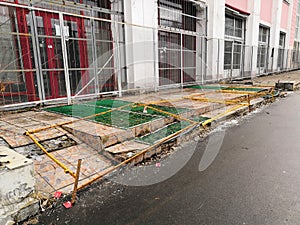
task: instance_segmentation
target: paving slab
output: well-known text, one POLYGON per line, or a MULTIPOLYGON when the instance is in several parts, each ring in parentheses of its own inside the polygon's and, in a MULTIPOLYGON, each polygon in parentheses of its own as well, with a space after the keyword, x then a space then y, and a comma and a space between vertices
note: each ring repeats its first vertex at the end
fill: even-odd
MULTIPOLYGON (((108 168, 112 165, 112 162, 104 156, 97 153, 95 151, 85 144, 79 144, 81 145, 74 146, 61 150, 52 153, 56 158, 67 166, 71 171, 76 172, 77 163, 78 159, 82 159, 80 178, 82 182, 86 182, 91 179, 90 177, 108 168)), ((48 157, 45 155, 43 155, 34 161, 35 169, 37 178, 40 182, 39 188, 41 192, 47 193, 62 189, 68 193, 72 191, 74 180, 74 178, 64 172, 64 170, 60 167, 48 157)))
POLYGON ((25 117, 23 116, 21 117, 15 118, 6 120, 6 122, 7 122, 16 126, 19 127, 26 129, 27 127, 30 128, 30 127, 40 125, 40 122, 38 122, 34 120, 29 117, 25 117))
POLYGON ((293 81, 295 85, 295 87, 299 87, 300 83, 300 80, 299 71, 292 71, 292 72, 277 74, 270 76, 264 76, 255 78, 252 80, 254 85, 269 86, 275 86, 275 84, 279 81, 284 81, 288 82, 289 81, 293 81))
MULTIPOLYGON (((42 128, 52 123, 51 122, 45 123, 47 119, 39 121, 35 118, 41 118, 41 113, 34 111, 29 112, 25 112, 10 114, 5 115, 0 118, 1 128, 0 133, 0 137, 8 143, 10 147, 15 148, 28 145, 33 144, 33 141, 28 137, 23 134, 28 130, 37 129, 42 128)), ((59 137, 68 133, 59 128, 55 129, 50 129, 35 133, 34 135, 37 137, 38 141, 42 141, 51 139, 59 137)), ((52 115, 55 119, 56 117, 55 122, 69 121, 60 115, 54 115, 50 114, 50 119, 52 115)), ((45 118, 48 114, 42 114, 45 118)))
POLYGON ((105 151, 109 152, 113 154, 117 154, 124 153, 132 152, 142 150, 150 146, 145 144, 144 144, 131 140, 133 141, 126 141, 120 144, 115 145, 111 147, 105 149, 105 151))
POLYGON ((34 143, 33 142, 30 138, 22 134, 16 134, 12 132, 9 132, 2 135, 1 134, 1 138, 2 138, 8 143, 10 147, 14 148, 27 145, 30 144, 34 143))
POLYGON ((103 150, 104 147, 107 147, 126 140, 131 139, 135 136, 130 131, 112 127, 92 122, 88 121, 81 121, 63 126, 64 129, 71 133, 75 136, 82 141, 86 143, 91 147, 96 150, 99 151, 103 150))
POLYGON ((61 114, 54 113, 45 111, 40 111, 42 112, 38 112, 35 114, 33 119, 42 123, 44 123, 48 125, 51 125, 66 122, 78 120, 77 118, 70 117, 61 115, 61 114))
POLYGON ((155 93, 143 94, 131 96, 127 96, 120 98, 121 100, 133 102, 140 102, 147 103, 164 100, 171 100, 171 101, 175 99, 181 98, 184 96, 185 96, 196 93, 208 93, 209 91, 210 90, 190 89, 186 88, 188 89, 174 89, 160 90, 159 92, 155 93))

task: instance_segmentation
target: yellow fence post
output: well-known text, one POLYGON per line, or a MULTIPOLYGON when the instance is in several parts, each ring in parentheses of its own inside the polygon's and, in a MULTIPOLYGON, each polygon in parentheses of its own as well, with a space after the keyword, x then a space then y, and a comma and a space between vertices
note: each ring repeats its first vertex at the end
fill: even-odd
POLYGON ((249 94, 248 93, 247 98, 248 104, 249 112, 251 112, 251 99, 249 94))
POLYGON ((75 203, 76 195, 78 187, 78 183, 80 174, 80 170, 82 159, 79 159, 77 165, 76 178, 75 176, 74 188, 73 190, 71 203, 73 204, 75 203))

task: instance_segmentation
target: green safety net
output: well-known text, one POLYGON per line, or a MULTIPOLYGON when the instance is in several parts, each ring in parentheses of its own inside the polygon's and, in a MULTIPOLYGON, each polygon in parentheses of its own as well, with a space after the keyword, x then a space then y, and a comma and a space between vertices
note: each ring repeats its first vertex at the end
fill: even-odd
POLYGON ((125 101, 119 100, 106 99, 104 100, 99 100, 85 103, 86 105, 97 106, 111 108, 117 108, 131 104, 132 102, 125 101))
MULTIPOLYGON (((160 110, 173 114, 178 114, 176 115, 189 111, 189 109, 183 108, 172 107, 168 106, 150 105, 150 106, 159 110, 160 110)), ((167 113, 160 112, 150 108, 147 108, 147 114, 153 115, 157 115, 167 117, 170 115, 165 114, 167 113)), ((143 113, 144 110, 144 106, 140 106, 138 107, 132 107, 131 110, 133 112, 143 113)))
MULTIPOLYGON (((179 121, 174 123, 173 123, 162 128, 152 133, 151 133, 139 138, 139 140, 145 143, 149 144, 153 144, 160 140, 173 134, 183 129, 191 124, 192 123, 190 123, 186 121, 179 121)), ((201 117, 201 116, 193 119, 194 121, 199 122, 203 122, 211 118, 206 117, 201 117)))
MULTIPOLYGON (((168 115, 149 108, 147 109, 147 113, 144 113, 144 107, 142 106, 134 107, 136 106, 127 106, 120 110, 116 110, 105 114, 89 118, 89 120, 102 123, 107 125, 111 125, 122 128, 128 128, 136 126, 159 118, 158 116, 163 116, 167 117, 168 115)), ((87 102, 80 104, 53 107, 44 109, 48 111, 81 118, 90 116, 124 106, 131 104, 131 102, 119 100, 114 100, 106 99, 104 100, 99 100, 91 102, 87 102)), ((165 106, 150 105, 151 106, 164 111, 174 114, 179 114, 188 111, 188 109, 165 106)))
POLYGON ((153 116, 147 115, 138 114, 129 112, 119 111, 114 111, 92 118, 91 120, 102 123, 107 125, 111 125, 122 128, 128 128, 136 126, 145 123, 149 122, 158 118, 153 116))
POLYGON ((139 140, 145 143, 151 144, 151 145, 158 141, 175 133, 183 129, 189 125, 191 124, 188 122, 175 122, 158 130, 154 132, 139 138, 139 140))
MULTIPOLYGON (((97 106, 111 108, 117 108, 131 104, 133 104, 132 102, 117 100, 105 99, 107 100, 101 100, 90 102, 84 103, 87 105, 93 106, 97 106)), ((166 112, 174 114, 180 114, 189 111, 189 109, 169 106, 150 105, 150 106, 160 110, 166 111, 166 112)), ((128 106, 121 109, 122 110, 130 111, 132 112, 143 113, 144 111, 144 106, 136 106, 132 105, 134 106, 128 106)), ((148 108, 147 109, 147 114, 154 115, 164 116, 168 116, 167 114, 148 108)))
POLYGON ((58 113, 75 117, 80 117, 80 118, 89 116, 100 113, 108 111, 109 109, 101 107, 95 107, 87 105, 78 104, 74 105, 60 106, 48 108, 45 109, 46 111, 58 113))

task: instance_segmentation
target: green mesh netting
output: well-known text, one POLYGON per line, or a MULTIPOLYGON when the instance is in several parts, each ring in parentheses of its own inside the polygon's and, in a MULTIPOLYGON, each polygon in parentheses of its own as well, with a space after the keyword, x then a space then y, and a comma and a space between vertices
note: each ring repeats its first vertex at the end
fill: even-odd
POLYGON ((91 120, 105 124, 110 125, 111 125, 122 128, 128 128, 136 126, 157 119, 157 117, 152 116, 133 113, 129 112, 117 111, 112 111, 114 112, 110 112, 103 115, 97 116, 91 119, 91 120))
POLYGON ((103 112, 110 110, 106 108, 96 107, 86 105, 76 104, 77 105, 73 105, 63 106, 53 107, 45 109, 47 111, 58 113, 62 114, 76 117, 80 117, 80 118, 89 116, 103 112))
POLYGON ((85 104, 93 106, 98 106, 110 108, 119 108, 119 107, 131 104, 133 102, 124 101, 120 100, 116 100, 107 99, 103 100, 99 100, 85 103, 85 104))
MULTIPOLYGON (((117 108, 119 107, 128 105, 132 103, 132 102, 125 101, 119 100, 100 100, 96 101, 90 102, 85 103, 85 104, 93 106, 97 106, 111 108, 117 108)), ((151 106, 160 110, 161 110, 174 114, 180 114, 189 111, 189 109, 184 108, 180 108, 169 106, 149 105, 151 106)), ((143 113, 144 109, 144 106, 129 106, 121 109, 122 110, 130 111, 132 112, 143 113)), ((148 108, 146 113, 152 115, 169 116, 164 113, 159 112, 155 110, 148 108)))
MULTIPOLYGON (((159 118, 156 116, 163 116, 167 117, 166 113, 161 113, 152 109, 147 108, 147 113, 143 113, 144 109, 144 106, 137 107, 131 106, 128 106, 121 109, 123 110, 118 110, 101 115, 95 117, 89 118, 89 120, 99 122, 107 125, 111 125, 122 128, 128 128, 142 124, 159 118)), ((114 100, 107 99, 103 100, 99 100, 91 102, 87 102, 82 104, 79 104, 64 106, 53 107, 45 109, 45 110, 62 114, 81 118, 108 111, 108 110, 131 104, 131 102, 119 100, 114 100)), ((151 105, 151 106, 164 111, 174 114, 179 114, 188 111, 189 109, 164 106, 151 105)))
POLYGON ((189 125, 191 124, 188 122, 175 122, 154 132, 139 138, 139 140, 145 143, 151 144, 151 145, 162 139, 171 135, 183 129, 189 125))
MULTIPOLYGON (((189 109, 183 108, 172 107, 168 106, 150 105, 152 107, 169 113, 176 114, 180 114, 189 111, 189 109)), ((156 111, 156 110, 149 108, 147 108, 147 114, 153 115, 157 115, 167 117, 169 116, 165 113, 156 111)), ((142 106, 140 107, 132 107, 131 110, 132 112, 136 112, 143 113, 144 107, 142 106)))

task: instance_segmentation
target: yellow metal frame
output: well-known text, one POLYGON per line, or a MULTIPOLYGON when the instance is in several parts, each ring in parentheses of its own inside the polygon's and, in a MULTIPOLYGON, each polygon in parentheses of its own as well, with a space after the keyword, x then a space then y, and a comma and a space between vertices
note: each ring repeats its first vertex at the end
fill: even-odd
POLYGON ((145 103, 143 104, 152 105, 164 103, 174 102, 183 100, 183 98, 175 98, 177 99, 164 100, 154 101, 145 103))
POLYGON ((53 161, 59 166, 63 169, 64 169, 65 173, 68 173, 69 174, 74 178, 77 176, 66 166, 56 158, 45 149, 34 136, 35 135, 31 134, 27 131, 25 133, 39 148, 53 161))
POLYGON ((229 109, 224 112, 219 114, 216 116, 205 121, 201 124, 204 127, 208 126, 207 125, 220 118, 223 116, 224 116, 234 111, 243 107, 246 107, 243 105, 239 105, 234 107, 230 109, 229 109))
POLYGON ((204 102, 217 103, 229 105, 234 105, 238 104, 247 105, 241 100, 221 100, 213 98, 206 98, 190 97, 185 97, 185 99, 188 99, 198 101, 204 102))
POLYGON ((171 113, 163 110, 158 109, 147 104, 139 103, 138 102, 137 106, 143 106, 158 112, 165 114, 177 119, 182 121, 186 121, 192 123, 192 124, 196 124, 197 122, 194 121, 180 116, 176 114, 171 113))
POLYGON ((39 132, 42 131, 58 127, 69 124, 75 123, 83 120, 86 119, 105 114, 111 112, 133 105, 133 103, 132 103, 116 108, 103 112, 89 116, 75 120, 61 123, 56 124, 40 128, 33 130, 26 131, 25 134, 26 135, 45 153, 47 157, 48 157, 60 167, 65 171, 65 173, 69 174, 75 179, 77 178, 76 174, 69 169, 65 164, 60 161, 50 153, 42 146, 34 135, 34 134, 39 132))

